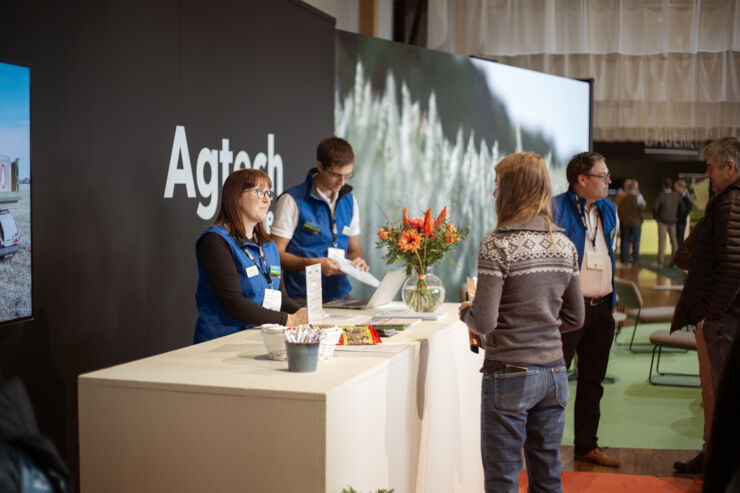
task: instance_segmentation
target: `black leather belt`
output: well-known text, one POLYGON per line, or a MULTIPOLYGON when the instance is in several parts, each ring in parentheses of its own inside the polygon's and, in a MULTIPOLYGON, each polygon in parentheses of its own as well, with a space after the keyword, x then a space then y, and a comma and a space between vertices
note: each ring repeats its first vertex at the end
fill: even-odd
POLYGON ((588 306, 595 306, 607 300, 611 295, 611 293, 608 294, 603 296, 588 298, 590 297, 584 297, 585 304, 588 306))

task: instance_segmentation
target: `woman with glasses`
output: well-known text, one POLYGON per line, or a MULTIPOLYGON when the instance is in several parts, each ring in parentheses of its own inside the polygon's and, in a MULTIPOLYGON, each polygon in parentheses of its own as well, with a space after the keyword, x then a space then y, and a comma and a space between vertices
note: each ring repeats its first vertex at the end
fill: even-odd
POLYGON ((565 409, 569 396, 567 373, 564 363, 560 332, 578 329, 584 321, 584 309, 579 278, 578 258, 574 244, 553 224, 550 182, 545 162, 538 154, 522 152, 508 156, 496 165, 495 209, 498 223, 495 230, 481 240, 478 261, 478 283, 474 300, 460 305, 460 319, 475 333, 484 338, 485 357, 482 370, 481 448, 486 492, 519 492, 518 481, 522 468, 522 447, 526 458, 530 492, 562 492, 560 449, 565 419, 565 409))
POLYGON ((263 223, 274 195, 270 178, 262 171, 250 169, 236 171, 228 176, 223 186, 221 208, 215 224, 204 232, 195 243, 199 277, 196 295, 196 301, 199 312, 194 339, 195 344, 259 325, 269 323, 292 326, 308 322, 306 308, 300 308, 285 292, 282 281, 282 272, 277 248, 266 231, 263 223))

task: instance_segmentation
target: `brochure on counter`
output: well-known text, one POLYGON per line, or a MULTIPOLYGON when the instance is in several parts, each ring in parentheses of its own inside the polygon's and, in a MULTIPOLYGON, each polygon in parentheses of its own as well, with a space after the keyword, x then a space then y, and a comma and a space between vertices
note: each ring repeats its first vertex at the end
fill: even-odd
POLYGON ((421 312, 399 311, 386 311, 384 312, 380 312, 375 315, 371 321, 392 318, 415 319, 434 321, 442 320, 446 316, 446 312, 421 312))

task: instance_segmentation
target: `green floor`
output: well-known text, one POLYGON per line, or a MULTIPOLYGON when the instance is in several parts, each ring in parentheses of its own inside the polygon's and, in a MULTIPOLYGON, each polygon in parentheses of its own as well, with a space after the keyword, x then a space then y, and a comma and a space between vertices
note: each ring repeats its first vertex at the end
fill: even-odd
MULTIPOLYGON (((608 447, 633 448, 700 450, 702 445, 703 412, 700 389, 650 385, 647 380, 651 353, 634 354, 621 347, 612 347, 607 376, 617 377, 615 383, 605 385, 604 395, 601 402, 601 418, 598 435, 599 445, 608 447)), ((698 374, 698 363, 696 351, 684 353, 664 354, 661 361, 661 370, 698 374)), ((570 381, 571 400, 566 411, 566 422, 563 444, 573 445, 573 405, 575 398, 575 381, 570 381)), ((646 342, 653 331, 668 328, 668 324, 647 324, 639 327, 635 341, 646 342)), ((628 342, 632 332, 632 325, 622 330, 619 340, 628 342)))

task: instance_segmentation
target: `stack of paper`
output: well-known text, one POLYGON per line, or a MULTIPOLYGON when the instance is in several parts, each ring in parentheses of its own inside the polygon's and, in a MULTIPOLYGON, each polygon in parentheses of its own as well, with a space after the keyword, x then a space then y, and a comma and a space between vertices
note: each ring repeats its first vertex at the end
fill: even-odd
POLYGON ((446 315, 446 312, 421 312, 399 311, 389 311, 385 312, 380 312, 375 315, 374 319, 387 318, 394 318, 413 319, 417 318, 421 320, 432 320, 434 321, 443 319, 446 315))

